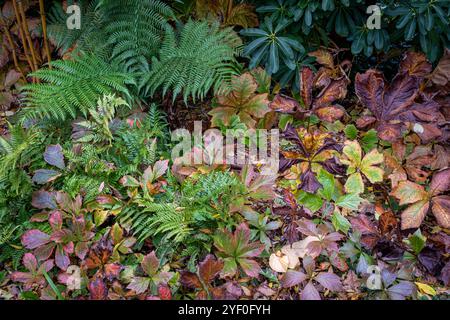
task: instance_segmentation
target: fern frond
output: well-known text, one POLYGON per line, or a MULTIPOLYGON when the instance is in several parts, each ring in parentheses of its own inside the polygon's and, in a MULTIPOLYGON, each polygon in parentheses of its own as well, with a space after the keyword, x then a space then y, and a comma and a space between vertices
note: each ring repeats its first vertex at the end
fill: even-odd
POLYGON ((22 172, 22 167, 31 161, 36 156, 37 150, 39 147, 39 135, 37 131, 33 130, 33 128, 26 130, 19 125, 9 125, 9 138, 0 137, 0 184, 6 183, 9 180, 15 180, 13 184, 19 185, 20 175, 18 172, 22 172))
POLYGON ((203 99, 212 87, 216 92, 224 82, 229 82, 235 73, 236 62, 235 57, 239 52, 240 40, 232 29, 220 29, 218 23, 209 26, 207 22, 188 21, 184 26, 175 31, 172 27, 167 27, 164 39, 159 52, 159 59, 153 58, 152 63, 152 69, 144 78, 141 86, 144 91, 144 95, 153 95, 158 89, 162 89, 164 95, 171 89, 174 101, 181 92, 186 103, 189 96, 203 99))
POLYGON ((188 226, 191 222, 191 216, 186 214, 185 210, 178 208, 175 204, 169 203, 146 203, 144 207, 140 207, 134 210, 126 210, 119 215, 120 222, 124 224, 129 224, 140 242, 151 236, 154 235, 164 234, 167 239, 172 239, 176 242, 182 242, 190 233, 192 229, 188 226))
POLYGON ((103 95, 117 92, 121 93, 124 97, 131 98, 126 84, 133 84, 134 80, 130 75, 118 71, 117 66, 109 64, 100 58, 92 54, 87 54, 75 60, 60 60, 52 62, 52 69, 40 69, 30 75, 39 79, 44 83, 31 84, 24 86, 23 90, 25 95, 24 102, 27 107, 23 110, 22 119, 46 118, 52 118, 60 120, 64 120, 68 118, 74 118, 81 113, 86 116, 88 110, 96 107, 97 99, 103 95))
POLYGON ((68 16, 63 7, 62 3, 56 2, 52 7, 48 14, 48 19, 49 23, 47 28, 47 32, 50 40, 55 43, 57 48, 61 50, 62 55, 74 47, 83 52, 96 52, 98 55, 102 50, 106 50, 106 44, 107 34, 103 27, 105 24, 105 16, 104 12, 100 7, 101 0, 83 0, 79 1, 67 0, 67 6, 75 4, 80 7, 81 13, 82 29, 68 29, 67 24, 68 16))
POLYGON ((149 67, 148 62, 157 52, 160 45, 163 32, 168 25, 167 20, 175 16, 169 6, 162 2, 157 0, 111 0, 109 1, 104 1, 103 9, 109 17, 107 23, 106 31, 108 34, 108 44, 112 45, 112 57, 122 65, 128 72, 137 72, 148 71, 149 67))

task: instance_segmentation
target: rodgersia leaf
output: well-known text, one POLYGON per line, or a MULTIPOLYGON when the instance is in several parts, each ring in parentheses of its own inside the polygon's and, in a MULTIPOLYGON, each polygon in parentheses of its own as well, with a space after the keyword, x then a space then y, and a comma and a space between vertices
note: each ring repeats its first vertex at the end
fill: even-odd
POLYGON ((348 165, 347 174, 351 174, 346 182, 345 187, 346 192, 359 194, 364 192, 364 184, 361 173, 372 183, 381 182, 383 179, 384 171, 376 166, 383 162, 384 158, 382 154, 375 148, 363 157, 362 156, 362 148, 356 140, 354 141, 347 141, 343 149, 344 156, 341 160, 342 163, 348 165))
POLYGON ((246 224, 242 222, 236 229, 234 233, 230 233, 228 230, 218 231, 214 237, 214 245, 219 250, 218 255, 224 259, 224 268, 223 273, 229 276, 233 275, 237 272, 237 268, 239 265, 248 276, 255 277, 259 274, 260 268, 257 262, 251 258, 257 257, 261 254, 265 246, 259 242, 250 243, 250 230, 246 224))
POLYGON ((270 110, 268 106, 269 102, 267 93, 257 94, 258 85, 251 73, 247 72, 238 77, 237 76, 233 78, 231 85, 232 90, 230 92, 219 94, 217 96, 217 106, 209 113, 212 117, 211 122, 213 126, 218 126, 220 122, 226 125, 230 124, 231 118, 235 115, 239 116, 241 122, 245 124, 249 127, 254 128, 256 124, 256 119, 261 119, 270 110))

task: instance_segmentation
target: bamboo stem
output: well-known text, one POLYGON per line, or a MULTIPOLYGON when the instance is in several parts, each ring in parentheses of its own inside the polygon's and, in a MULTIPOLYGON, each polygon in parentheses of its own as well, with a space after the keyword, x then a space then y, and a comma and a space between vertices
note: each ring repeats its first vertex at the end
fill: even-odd
POLYGON ((46 18, 45 13, 44 0, 39 0, 40 12, 42 28, 45 49, 47 57, 48 65, 49 63, 49 67, 51 70, 51 56, 48 42, 47 33, 47 29, 46 18))
POLYGON ((30 57, 30 53, 29 52, 27 43, 25 38, 20 16, 18 9, 16 0, 13 0, 13 5, 16 18, 18 26, 19 33, 21 38, 25 56, 29 66, 30 66, 31 71, 35 71, 37 69, 35 69, 30 57))
POLYGON ((232 11, 234 5, 233 0, 228 0, 227 15, 227 17, 225 17, 225 21, 227 24, 230 17, 231 17, 232 11))
POLYGON ((4 30, 4 35, 5 33, 8 42, 11 48, 13 60, 15 67, 20 73, 23 79, 26 81, 26 78, 18 62, 18 59, 16 54, 15 49, 14 43, 8 27, 7 27, 5 22, 2 16, 0 16, 0 23, 1 23, 4 30))
POLYGON ((35 50, 29 31, 27 23, 26 18, 21 0, 18 1, 19 12, 21 16, 23 27, 25 31, 25 35, 28 42, 29 46, 32 56, 33 63, 36 71, 38 68, 38 56, 35 50))

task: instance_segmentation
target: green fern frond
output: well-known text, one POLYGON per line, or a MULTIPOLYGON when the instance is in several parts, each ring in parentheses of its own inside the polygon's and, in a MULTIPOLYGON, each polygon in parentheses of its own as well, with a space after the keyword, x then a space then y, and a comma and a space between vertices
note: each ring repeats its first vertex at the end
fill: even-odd
POLYGON ((70 49, 74 48, 83 52, 95 52, 99 55, 102 50, 106 51, 106 44, 107 34, 103 27, 105 24, 105 12, 100 7, 101 0, 79 0, 81 1, 67 0, 67 6, 75 4, 80 7, 82 25, 82 29, 69 29, 67 26, 68 15, 64 9, 62 3, 56 2, 52 7, 48 14, 48 22, 47 32, 50 40, 60 49, 62 54, 66 53, 70 49))
POLYGON ((187 215, 183 208, 178 208, 175 204, 169 203, 146 203, 144 207, 140 207, 133 210, 129 209, 121 213, 119 217, 121 223, 130 225, 134 233, 137 237, 138 241, 142 241, 151 236, 162 234, 164 234, 167 239, 172 239, 176 242, 182 242, 190 233, 192 229, 188 225, 192 223, 190 215, 187 215))
POLYGON ((216 92, 223 83, 229 83, 232 76, 236 74, 235 67, 236 63, 235 56, 239 54, 240 40, 232 29, 220 29, 218 22, 210 26, 207 22, 188 21, 184 26, 175 31, 171 27, 167 27, 164 39, 159 52, 159 59, 153 58, 151 71, 143 79, 142 89, 145 95, 153 95, 158 89, 162 89, 164 95, 171 89, 174 101, 178 94, 182 93, 185 103, 189 96, 203 99, 212 87, 216 92))
POLYGON ((25 95, 24 102, 27 107, 23 110, 22 119, 46 118, 52 118, 60 120, 64 120, 68 118, 74 118, 81 113, 86 116, 88 110, 96 107, 97 99, 103 95, 117 92, 121 93, 124 97, 131 98, 126 84, 133 84, 134 80, 131 76, 125 73, 119 72, 117 66, 109 64, 97 56, 91 54, 87 54, 75 60, 60 60, 52 62, 52 69, 40 69, 30 75, 44 82, 40 83, 25 85, 23 89, 25 95))
POLYGON ((107 14, 109 18, 107 22, 106 32, 108 33, 108 42, 112 47, 112 57, 122 65, 124 69, 130 72, 139 72, 148 71, 149 67, 148 62, 157 52, 160 45, 163 32, 168 25, 168 20, 174 17, 174 14, 169 6, 162 2, 157 0, 112 0, 108 1, 104 1, 103 9, 107 14))
POLYGON ((23 167, 32 161, 36 156, 40 149, 39 137, 40 137, 39 133, 32 128, 25 130, 21 125, 9 125, 9 138, 0 137, 0 190, 2 185, 8 186, 10 190, 15 189, 18 191, 23 184, 21 183, 29 183, 29 179, 23 169, 23 167))

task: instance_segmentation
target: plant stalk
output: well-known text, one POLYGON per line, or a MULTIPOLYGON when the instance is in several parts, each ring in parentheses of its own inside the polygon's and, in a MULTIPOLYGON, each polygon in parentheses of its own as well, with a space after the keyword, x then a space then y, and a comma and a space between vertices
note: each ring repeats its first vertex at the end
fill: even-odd
POLYGON ((18 28, 23 47, 25 56, 29 66, 30 66, 31 71, 35 71, 37 69, 35 69, 30 57, 30 53, 29 52, 27 43, 24 34, 23 26, 22 25, 20 16, 16 0, 13 0, 13 6, 18 26, 18 28))
POLYGON ((40 12, 42 28, 43 35, 44 41, 44 45, 47 57, 48 65, 49 63, 49 67, 51 70, 51 55, 48 42, 47 33, 47 29, 46 18, 45 13, 44 0, 39 0, 40 12))
POLYGON ((17 56, 15 49, 14 43, 8 27, 7 27, 5 22, 2 16, 0 16, 0 22, 4 30, 4 35, 5 33, 9 46, 10 46, 14 64, 15 68, 18 70, 24 80, 26 81, 26 78, 19 64, 17 56))

